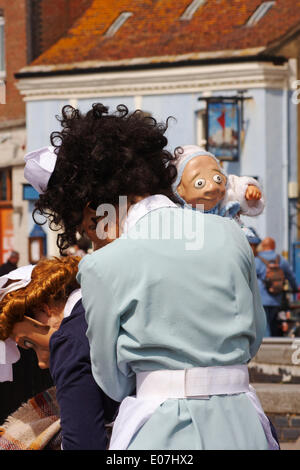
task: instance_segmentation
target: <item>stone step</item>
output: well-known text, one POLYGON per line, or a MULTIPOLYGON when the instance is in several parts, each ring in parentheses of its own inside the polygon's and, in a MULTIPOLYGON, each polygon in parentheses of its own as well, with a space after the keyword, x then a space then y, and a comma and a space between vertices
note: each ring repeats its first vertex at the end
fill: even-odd
MULTIPOLYGON (((257 394, 261 402, 263 408, 266 413, 289 414, 300 415, 300 386, 296 384, 285 384, 263 383, 254 383, 250 384, 255 388, 257 394)), ((298 424, 300 428, 300 418, 298 424)))
POLYGON ((248 365, 249 369, 250 379, 253 382, 283 383, 300 384, 300 338, 293 339, 291 338, 265 338, 257 354, 248 365))

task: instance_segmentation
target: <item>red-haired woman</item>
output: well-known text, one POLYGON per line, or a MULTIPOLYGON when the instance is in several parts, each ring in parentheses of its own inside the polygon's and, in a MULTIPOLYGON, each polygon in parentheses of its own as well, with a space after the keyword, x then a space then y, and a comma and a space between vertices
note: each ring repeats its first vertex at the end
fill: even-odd
MULTIPOLYGON (((14 285, 18 280, 8 281, 7 285, 9 290, 0 302, 0 340, 11 338, 21 347, 27 349, 33 349, 37 355, 39 367, 44 368, 50 368, 50 372, 56 387, 56 394, 59 406, 62 431, 62 449, 67 450, 77 450, 86 449, 104 450, 107 446, 107 437, 104 423, 112 420, 117 408, 117 403, 107 397, 94 380, 91 371, 89 343, 85 334, 87 327, 81 299, 81 293, 76 277, 80 258, 70 257, 41 260, 36 266, 32 266, 31 279, 25 287, 14 289, 14 285)), ((28 266, 26 271, 28 276, 28 266)))

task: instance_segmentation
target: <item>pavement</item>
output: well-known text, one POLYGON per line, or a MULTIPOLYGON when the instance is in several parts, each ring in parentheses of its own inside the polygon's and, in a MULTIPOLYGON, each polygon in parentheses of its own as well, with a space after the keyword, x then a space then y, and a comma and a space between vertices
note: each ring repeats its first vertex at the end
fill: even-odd
MULTIPOLYGON (((300 338, 297 338, 297 344, 294 338, 264 338, 263 342, 256 356, 249 364, 249 369, 252 379, 256 382, 252 384, 256 391, 262 405, 264 412, 268 415, 275 415, 300 416, 300 373, 299 348, 300 338)), ((280 442, 281 450, 300 450, 300 436, 295 442, 280 442)))
POLYGON ((284 451, 291 450, 300 450, 300 438, 295 442, 280 443, 281 450, 286 450, 284 451))

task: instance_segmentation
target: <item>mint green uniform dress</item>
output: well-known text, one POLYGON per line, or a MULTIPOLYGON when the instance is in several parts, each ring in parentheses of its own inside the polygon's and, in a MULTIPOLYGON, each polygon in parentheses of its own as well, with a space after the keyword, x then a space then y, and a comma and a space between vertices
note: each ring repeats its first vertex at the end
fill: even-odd
MULTIPOLYGON (((260 300, 252 251, 243 232, 233 220, 182 208, 159 208, 143 216, 128 233, 98 251, 84 257, 80 263, 78 277, 81 287, 88 326, 87 335, 90 343, 92 371, 96 381, 106 394, 115 400, 120 401, 135 391, 135 374, 144 371, 247 364, 257 352, 262 340, 266 325, 265 314, 260 300), (192 250, 189 244, 198 222, 202 224, 203 246, 192 250), (160 237, 149 237, 149 227, 156 229, 161 226, 160 237), (184 224, 185 228, 182 235, 178 237, 178 228, 184 224)), ((268 449, 266 435, 253 405, 245 393, 234 395, 224 395, 212 396, 208 399, 169 399, 162 403, 131 440, 128 449, 268 449)))

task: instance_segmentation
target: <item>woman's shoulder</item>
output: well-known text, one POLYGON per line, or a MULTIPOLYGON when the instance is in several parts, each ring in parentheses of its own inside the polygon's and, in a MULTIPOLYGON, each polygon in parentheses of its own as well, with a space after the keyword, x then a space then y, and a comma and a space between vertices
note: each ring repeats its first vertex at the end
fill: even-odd
POLYGON ((85 311, 81 300, 79 300, 73 309, 70 315, 62 320, 61 324, 59 328, 51 337, 51 345, 58 344, 63 341, 64 342, 73 341, 76 339, 81 343, 85 344, 87 340, 86 339, 85 333, 87 329, 87 325, 85 317, 85 311))
POLYGON ((116 240, 96 251, 83 257, 79 264, 78 273, 78 280, 80 284, 80 278, 83 273, 88 274, 88 273, 95 274, 100 277, 104 276, 109 278, 110 273, 115 274, 117 267, 132 260, 134 255, 135 249, 134 244, 130 241, 132 240, 116 239, 116 240))
POLYGON ((79 361, 83 361, 89 363, 90 359, 90 352, 88 340, 86 336, 87 324, 85 319, 84 310, 83 313, 77 314, 73 316, 71 315, 63 320, 58 330, 51 336, 50 343, 50 371, 54 378, 57 380, 58 375, 63 368, 67 370, 79 361))

